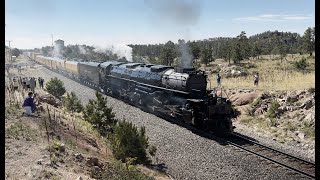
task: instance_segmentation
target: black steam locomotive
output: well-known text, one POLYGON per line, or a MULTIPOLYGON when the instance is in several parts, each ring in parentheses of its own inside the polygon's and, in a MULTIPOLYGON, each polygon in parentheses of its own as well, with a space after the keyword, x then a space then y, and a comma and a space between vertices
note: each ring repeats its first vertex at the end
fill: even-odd
POLYGON ((215 133, 215 134, 225 136, 231 134, 233 130, 231 118, 234 117, 233 109, 230 101, 225 98, 215 96, 211 90, 207 90, 207 77, 205 73, 199 70, 197 71, 193 68, 176 68, 169 66, 138 63, 127 63, 115 61, 108 61, 103 63, 89 62, 81 62, 69 61, 41 56, 37 55, 34 60, 50 69, 88 86, 104 93, 126 101, 143 108, 156 114, 160 114, 180 122, 193 125, 198 128, 215 133))

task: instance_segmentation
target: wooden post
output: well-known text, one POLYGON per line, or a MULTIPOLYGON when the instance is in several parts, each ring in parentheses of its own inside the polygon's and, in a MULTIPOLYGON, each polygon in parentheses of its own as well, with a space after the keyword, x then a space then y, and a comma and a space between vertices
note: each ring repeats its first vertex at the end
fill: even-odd
POLYGON ((56 111, 54 107, 54 113, 53 118, 54 122, 53 120, 54 126, 53 124, 54 129, 53 127, 54 132, 56 132, 56 112, 55 114, 56 111))
POLYGON ((59 134, 61 134, 61 113, 60 115, 61 112, 59 110, 59 124, 58 124, 60 128, 59 129, 59 134))
MULTIPOLYGON (((50 164, 52 164, 52 158, 51 160, 52 156, 50 146, 50 135, 48 129, 46 118, 44 118, 45 123, 45 127, 46 131, 48 144, 50 156, 49 155, 50 160, 50 164)), ((50 114, 49 109, 47 104, 47 106, 48 113, 50 120, 51 118, 50 119, 50 114)))
POLYGON ((51 117, 48 105, 47 104, 47 109, 49 118, 50 126, 51 124, 51 117))
POLYGON ((77 143, 77 134, 75 124, 75 115, 73 111, 72 110, 73 117, 73 121, 74 131, 76 139, 76 145, 77 143))

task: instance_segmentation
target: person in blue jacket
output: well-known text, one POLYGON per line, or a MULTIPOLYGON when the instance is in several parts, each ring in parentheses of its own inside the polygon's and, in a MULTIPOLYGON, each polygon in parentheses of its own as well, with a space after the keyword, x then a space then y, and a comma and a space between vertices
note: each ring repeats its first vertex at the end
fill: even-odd
POLYGON ((34 112, 36 107, 35 106, 34 100, 32 96, 33 96, 33 92, 29 92, 27 97, 24 100, 23 105, 22 105, 26 112, 25 113, 29 116, 31 116, 33 112, 34 112))

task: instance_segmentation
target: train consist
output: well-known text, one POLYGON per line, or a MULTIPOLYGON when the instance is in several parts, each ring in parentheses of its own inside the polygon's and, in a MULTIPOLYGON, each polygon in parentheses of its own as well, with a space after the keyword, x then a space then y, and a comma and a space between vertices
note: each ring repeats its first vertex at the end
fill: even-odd
POLYGON ((216 96, 211 90, 207 90, 207 77, 205 73, 201 71, 197 71, 193 68, 176 68, 169 66, 138 63, 129 63, 114 61, 109 61, 101 63, 91 62, 82 62, 63 60, 55 58, 38 55, 33 55, 33 59, 38 63, 43 65, 49 69, 81 83, 99 91, 130 103, 155 114, 167 117, 183 123, 188 124, 213 133, 222 136, 230 135, 233 131, 232 122, 231 120, 234 116, 234 112, 230 101, 225 98, 216 96))

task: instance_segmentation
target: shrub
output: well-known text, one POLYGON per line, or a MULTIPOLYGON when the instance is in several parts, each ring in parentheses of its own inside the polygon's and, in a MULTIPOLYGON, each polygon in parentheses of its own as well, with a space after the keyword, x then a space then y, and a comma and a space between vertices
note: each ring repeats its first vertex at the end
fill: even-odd
POLYGON ((157 149, 155 146, 151 146, 149 149, 149 153, 151 156, 155 156, 157 149))
POLYGON ((257 98, 253 103, 252 101, 251 107, 254 108, 258 107, 262 104, 262 100, 260 96, 259 98, 257 98))
POLYGON ((112 108, 107 107, 107 97, 103 97, 99 92, 96 92, 96 98, 98 99, 94 100, 90 99, 83 112, 84 114, 84 119, 92 124, 94 128, 96 128, 98 131, 102 136, 106 136, 110 131, 111 133, 113 127, 116 122, 115 115, 112 111, 112 108))
POLYGON ((303 124, 302 131, 308 136, 312 138, 316 137, 315 136, 315 127, 311 124, 313 123, 304 122, 303 124))
POLYGON ((123 121, 119 121, 117 125, 115 126, 115 130, 113 135, 110 140, 111 140, 111 146, 113 153, 115 157, 123 162, 125 162, 127 158, 136 158, 136 162, 132 162, 135 164, 136 163, 146 163, 147 161, 146 150, 148 147, 148 140, 145 134, 145 128, 141 126, 140 130, 130 122, 123 121))
POLYGON ((294 62, 294 67, 299 70, 305 70, 308 65, 306 58, 302 58, 301 60, 294 62))
POLYGON ((308 87, 307 91, 312 94, 315 93, 315 88, 313 87, 309 88, 308 87))
POLYGON ((66 92, 63 81, 62 81, 56 77, 55 78, 51 78, 46 84, 46 87, 45 87, 48 92, 49 93, 58 98, 60 98, 60 96, 61 96, 66 92))
POLYGON ((100 175, 98 176, 93 176, 93 178, 99 179, 118 180, 145 180, 149 179, 150 180, 155 179, 151 177, 148 177, 141 172, 140 172, 135 168, 128 168, 125 164, 120 161, 116 161, 112 163, 112 166, 106 169, 101 173, 95 173, 96 175, 100 175))
POLYGON ((69 94, 68 92, 66 98, 64 100, 64 104, 67 109, 68 110, 72 112, 80 112, 84 109, 83 108, 80 98, 79 100, 78 98, 74 92, 72 92, 69 94))
POLYGON ((271 118, 275 118, 277 117, 278 109, 280 106, 278 102, 274 100, 272 100, 272 103, 271 101, 270 106, 267 113, 267 116, 271 118))

